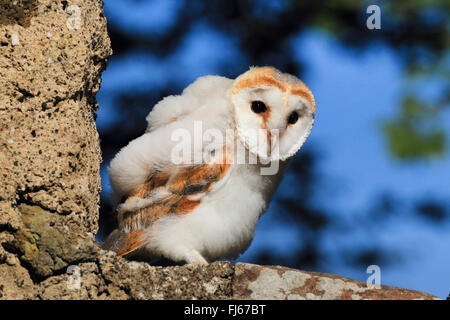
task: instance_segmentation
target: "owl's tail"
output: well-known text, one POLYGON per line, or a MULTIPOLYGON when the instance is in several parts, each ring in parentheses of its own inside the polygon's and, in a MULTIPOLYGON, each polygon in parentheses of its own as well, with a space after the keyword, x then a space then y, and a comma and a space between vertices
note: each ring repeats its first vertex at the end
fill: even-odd
POLYGON ((99 244, 102 249, 116 252, 118 256, 123 256, 129 254, 145 245, 147 241, 145 234, 142 230, 135 230, 131 232, 125 232, 121 230, 116 229, 108 236, 106 240, 99 244))

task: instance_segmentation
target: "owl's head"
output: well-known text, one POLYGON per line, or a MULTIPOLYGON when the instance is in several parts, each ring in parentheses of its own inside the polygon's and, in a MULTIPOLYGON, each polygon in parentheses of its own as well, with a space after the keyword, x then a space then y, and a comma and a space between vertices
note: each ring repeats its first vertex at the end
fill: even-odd
POLYGON ((236 78, 232 87, 231 96, 234 108, 237 132, 240 139, 248 150, 263 159, 272 161, 288 159, 300 149, 309 135, 313 125, 316 109, 314 97, 308 87, 296 77, 289 74, 283 73, 272 67, 253 67, 248 71, 236 78))

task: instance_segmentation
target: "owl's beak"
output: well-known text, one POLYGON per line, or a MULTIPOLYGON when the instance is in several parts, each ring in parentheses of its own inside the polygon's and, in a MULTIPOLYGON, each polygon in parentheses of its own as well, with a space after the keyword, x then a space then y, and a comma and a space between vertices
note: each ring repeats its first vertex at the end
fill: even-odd
POLYGON ((276 131, 268 130, 267 138, 268 152, 268 156, 271 157, 272 155, 272 153, 277 146, 279 141, 279 135, 280 135, 279 131, 276 131))

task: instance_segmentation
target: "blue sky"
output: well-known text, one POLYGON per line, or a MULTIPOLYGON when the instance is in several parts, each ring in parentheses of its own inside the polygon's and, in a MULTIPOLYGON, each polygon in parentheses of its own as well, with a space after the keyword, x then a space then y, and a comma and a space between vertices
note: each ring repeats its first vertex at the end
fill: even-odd
MULTIPOLYGON (((381 267, 383 284, 391 285, 430 292, 443 298, 448 295, 450 284, 450 244, 449 223, 437 227, 413 218, 412 200, 432 198, 443 200, 448 204, 450 165, 447 154, 444 158, 408 165, 395 161, 389 156, 387 146, 379 128, 380 120, 396 116, 405 83, 401 61, 390 49, 380 46, 357 54, 340 46, 329 36, 315 32, 309 32, 296 39, 292 46, 300 61, 307 62, 307 69, 304 79, 316 96, 317 112, 315 126, 307 144, 321 153, 319 171, 333 182, 318 191, 316 196, 321 206, 338 213, 341 219, 352 221, 365 212, 374 195, 387 190, 404 200, 402 206, 403 214, 384 225, 375 224, 373 228, 362 228, 357 226, 349 232, 349 236, 330 234, 323 244, 328 250, 331 263, 324 265, 320 271, 336 273, 362 281, 368 277, 364 270, 357 270, 341 263, 333 253, 339 247, 351 247, 354 243, 370 245, 377 243, 388 250, 402 253, 402 263, 381 267)), ((293 229, 290 236, 286 235, 286 226, 274 227, 270 217, 278 212, 269 212, 262 220, 252 248, 246 254, 250 256, 269 239, 280 239, 280 245, 269 244, 274 250, 285 249, 295 246, 298 239, 293 229)), ((450 115, 446 112, 443 120, 449 133, 450 115)), ((433 89, 427 89, 430 96, 434 94, 433 89)), ((245 255, 240 260, 246 261, 245 255)))
MULTIPOLYGON (((315 127, 305 146, 320 152, 319 171, 323 174, 324 185, 317 189, 314 201, 354 227, 328 233, 322 244, 327 253, 327 259, 318 271, 336 273, 364 282, 368 276, 365 271, 349 267, 336 254, 338 248, 352 248, 355 244, 371 246, 374 242, 391 252, 401 252, 401 262, 381 267, 382 284, 391 285, 429 292, 445 298, 450 290, 450 223, 437 226, 413 216, 412 207, 415 200, 437 199, 449 204, 450 164, 448 151, 444 158, 411 164, 400 163, 391 158, 380 128, 380 121, 396 116, 402 94, 409 88, 404 76, 402 59, 388 48, 379 45, 362 52, 355 53, 339 45, 331 36, 315 31, 309 31, 294 39, 290 45, 296 58, 306 66, 303 79, 316 95, 317 109, 315 127), (394 217, 387 223, 363 227, 354 222, 364 215, 375 196, 382 192, 388 192, 400 197, 402 214, 394 217)), ((121 92, 133 92, 161 87, 173 79, 181 89, 201 75, 220 73, 220 68, 230 59, 237 59, 246 65, 234 40, 217 31, 212 30, 201 21, 192 28, 180 47, 171 56, 159 58, 145 51, 135 51, 125 56, 112 57, 103 77, 102 87, 98 95, 99 107, 97 125, 101 129, 122 120, 114 106, 114 97, 121 92)), ((177 13, 177 1, 146 3, 118 1, 105 1, 105 10, 108 20, 135 32, 155 34, 170 25, 177 13)), ((282 214, 272 205, 258 225, 256 236, 250 248, 238 261, 252 261, 261 248, 287 252, 298 245, 298 231, 276 219, 276 215, 282 214)), ((442 80, 420 83, 424 96, 434 97, 442 80)), ((448 110, 441 120, 450 136, 450 115, 448 110)), ((280 187, 279 193, 288 192, 289 173, 280 187)), ((110 192, 107 176, 103 169, 102 180, 105 192, 110 192)))

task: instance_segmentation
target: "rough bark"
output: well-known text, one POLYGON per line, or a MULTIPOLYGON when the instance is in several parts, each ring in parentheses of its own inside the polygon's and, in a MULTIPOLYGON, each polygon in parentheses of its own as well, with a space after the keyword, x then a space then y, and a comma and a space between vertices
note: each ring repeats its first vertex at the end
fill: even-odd
POLYGON ((33 285, 75 263, 91 257, 95 247, 93 240, 97 230, 99 195, 101 189, 99 171, 101 156, 94 112, 97 108, 96 95, 100 85, 100 77, 111 51, 101 2, 95 0, 63 1, 46 0, 34 1, 17 1, 1 0, 0 5, 0 242, 0 275, 0 285, 15 293, 16 298, 34 298, 33 285), (80 17, 79 24, 68 24, 78 15, 75 8, 79 8, 80 17), (5 280, 10 276, 14 279, 20 279, 16 286, 5 280), (78 7, 69 9, 72 4, 78 7))
POLYGON ((309 273, 280 267, 266 267, 244 264, 234 265, 228 262, 217 262, 208 266, 152 267, 144 263, 128 262, 112 253, 99 249, 94 236, 97 230, 100 183, 99 169, 101 158, 98 135, 95 124, 96 94, 99 89, 101 74, 111 53, 105 18, 102 12, 102 1, 94 0, 57 1, 53 0, 18 1, 0 0, 0 262, 0 299, 7 299, 279 299, 354 299, 359 298, 382 299, 412 298, 431 299, 436 297, 423 293, 394 288, 369 289, 363 284, 339 276, 309 273), (70 5, 79 7, 80 24, 69 22, 78 13, 70 5))

